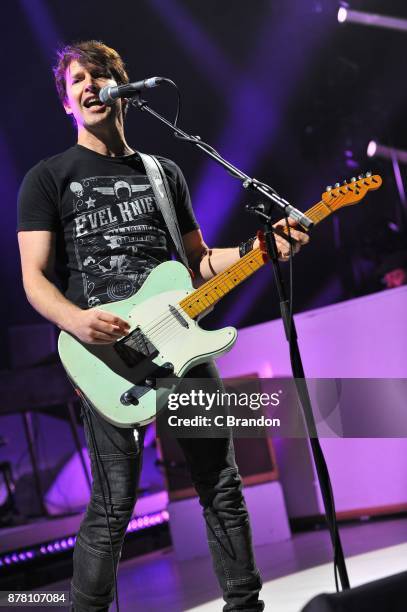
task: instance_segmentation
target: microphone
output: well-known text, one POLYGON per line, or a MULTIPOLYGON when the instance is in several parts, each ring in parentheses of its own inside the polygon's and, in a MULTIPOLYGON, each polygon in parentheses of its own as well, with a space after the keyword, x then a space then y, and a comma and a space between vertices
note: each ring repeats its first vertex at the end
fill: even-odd
POLYGON ((159 86, 165 79, 162 77, 152 77, 139 81, 117 86, 106 86, 101 89, 99 93, 99 98, 102 103, 110 106, 114 104, 117 99, 122 98, 129 98, 133 97, 143 90, 159 86))

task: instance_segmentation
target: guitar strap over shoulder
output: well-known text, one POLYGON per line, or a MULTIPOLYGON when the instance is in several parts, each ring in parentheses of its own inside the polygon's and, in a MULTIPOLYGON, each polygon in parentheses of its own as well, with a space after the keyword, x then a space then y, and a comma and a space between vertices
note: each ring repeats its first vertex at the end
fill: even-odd
POLYGON ((174 204, 166 175, 159 160, 154 156, 143 153, 139 153, 141 159, 143 163, 157 202, 162 214, 173 242, 179 258, 184 265, 188 268, 188 262, 177 218, 174 204))

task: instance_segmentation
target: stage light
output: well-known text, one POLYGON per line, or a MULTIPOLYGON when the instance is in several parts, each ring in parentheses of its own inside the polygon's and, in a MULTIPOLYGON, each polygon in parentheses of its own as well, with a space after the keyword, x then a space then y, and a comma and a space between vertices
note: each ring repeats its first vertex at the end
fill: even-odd
POLYGON ((338 11, 337 18, 339 23, 343 23, 346 21, 348 12, 346 8, 344 7, 340 7, 338 11))
MULTIPOLYGON (((24 563, 35 558, 43 557, 45 555, 52 555, 64 552, 74 547, 77 536, 69 536, 71 537, 56 540, 52 542, 45 543, 37 548, 29 550, 22 550, 8 553, 4 556, 0 556, 0 567, 24 563)), ((165 523, 169 521, 169 514, 167 510, 163 510, 152 514, 136 517, 131 520, 126 531, 129 533, 136 531, 143 530, 156 525, 165 523)))
POLYGON ((407 164, 407 151, 402 150, 393 148, 388 146, 382 145, 373 140, 369 142, 367 149, 367 156, 380 158, 387 159, 394 162, 395 161, 399 163, 407 164))
POLYGON ((356 23, 361 25, 379 27, 401 31, 407 31, 407 20, 400 18, 354 10, 343 6, 338 9, 337 18, 339 23, 356 23))
POLYGON ((374 156, 376 152, 377 146, 376 142, 372 140, 372 141, 369 142, 367 149, 367 155, 368 157, 372 157, 374 156))

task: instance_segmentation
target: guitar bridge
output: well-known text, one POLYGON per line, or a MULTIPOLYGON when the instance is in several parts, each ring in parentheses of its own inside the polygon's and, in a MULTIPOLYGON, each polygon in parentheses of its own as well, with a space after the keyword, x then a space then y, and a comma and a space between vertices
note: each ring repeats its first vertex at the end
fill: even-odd
POLYGON ((160 353, 153 344, 138 326, 129 335, 122 339, 115 342, 114 347, 115 350, 128 367, 134 367, 146 358, 153 359, 160 353))

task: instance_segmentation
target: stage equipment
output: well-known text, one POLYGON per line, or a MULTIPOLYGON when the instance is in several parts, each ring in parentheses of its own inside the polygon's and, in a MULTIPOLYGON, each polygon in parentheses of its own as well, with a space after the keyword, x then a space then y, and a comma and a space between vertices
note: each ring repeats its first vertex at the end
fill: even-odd
POLYGON ((407 164, 407 151, 402 150, 380 144, 373 140, 369 142, 367 149, 367 157, 377 157, 387 159, 392 162, 393 171, 401 206, 397 210, 397 224, 406 231, 407 227, 407 198, 401 171, 400 168, 400 163, 407 164))
MULTIPOLYGON (((303 608, 301 612, 405 612, 406 608, 407 594, 407 571, 399 574, 391 576, 369 583, 360 586, 341 593, 331 594, 321 594, 314 598, 303 608)), ((378 555, 381 551, 377 551, 378 555)))
POLYGON ((391 161, 395 159, 400 163, 407 164, 407 151, 402 150, 380 144, 373 140, 368 143, 367 150, 367 157, 375 157, 387 159, 391 161))
MULTIPOLYGON (((172 123, 153 109, 147 105, 147 102, 139 97, 135 97, 130 103, 139 110, 145 111, 155 117, 161 122, 171 128, 177 138, 193 144, 211 158, 226 169, 233 177, 239 179, 242 183, 243 188, 247 189, 251 189, 263 195, 269 200, 287 217, 291 218, 300 224, 304 229, 308 230, 312 228, 313 224, 312 220, 299 210, 290 205, 288 201, 284 199, 270 186, 246 174, 239 169, 224 158, 211 146, 203 141, 199 135, 190 135, 177 127, 177 120, 172 123)), ((164 81, 174 86, 179 96, 179 90, 175 83, 169 79, 163 78, 164 81)), ((179 108, 177 112, 177 118, 179 113, 179 108)))
POLYGON ((0 415, 18 413, 22 413, 23 425, 33 472, 34 481, 40 509, 42 515, 47 516, 48 512, 45 502, 45 496, 35 444, 35 438, 33 430, 33 412, 50 409, 60 409, 62 405, 68 408, 63 414, 69 421, 75 446, 80 458, 86 479, 90 489, 91 483, 77 430, 75 403, 77 399, 59 363, 47 365, 37 365, 36 367, 22 368, 14 370, 0 371, 0 415), (45 386, 43 380, 48 381, 45 386))
MULTIPOLYGON (((57 539, 43 541, 37 539, 30 547, 18 548, 14 543, 12 548, 8 548, 4 543, 7 537, 3 534, 2 548, 0 556, 0 568, 10 567, 11 568, 16 565, 27 564, 35 560, 51 555, 57 555, 74 548, 76 540, 76 535, 61 537, 57 539)), ((133 517, 130 521, 125 533, 133 533, 168 523, 169 519, 169 515, 167 510, 162 510, 157 512, 133 517)), ((42 522, 40 527, 37 528, 37 532, 45 533, 47 529, 47 523, 42 522)))
POLYGON ((106 86, 101 89, 99 93, 99 100, 104 104, 113 105, 117 99, 124 98, 131 98, 137 95, 142 91, 159 86, 164 82, 168 82, 169 80, 162 77, 152 77, 139 81, 117 86, 106 86))
POLYGON ((339 23, 343 23, 347 22, 360 24, 361 25, 379 27, 401 31, 407 31, 407 20, 405 19, 355 10, 343 6, 338 9, 337 19, 339 23))
MULTIPOLYGON (((13 523, 13 518, 19 514, 15 502, 15 481, 11 464, 7 461, 0 462, 0 482, 3 481, 7 492, 7 496, 4 502, 0 507, 0 526, 4 526, 13 523)), ((1 445, 1 438, 0 440, 0 447, 1 445)))
MULTIPOLYGON (((249 438, 235 438, 234 443, 236 459, 242 480, 245 487, 273 481, 278 479, 278 472, 272 440, 267 437, 260 437, 255 439, 249 438)), ((191 478, 181 449, 174 436, 160 433, 159 442, 159 449, 161 457, 158 463, 164 467, 165 478, 170 501, 185 499, 197 496, 196 492, 192 485, 191 478)))

